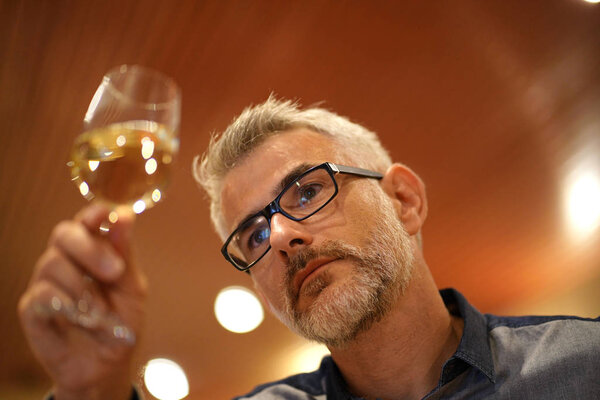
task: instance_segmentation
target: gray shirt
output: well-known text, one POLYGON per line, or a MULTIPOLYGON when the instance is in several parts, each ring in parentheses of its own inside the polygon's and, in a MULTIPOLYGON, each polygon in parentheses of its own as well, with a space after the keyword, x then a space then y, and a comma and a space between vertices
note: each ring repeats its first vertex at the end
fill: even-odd
MULTIPOLYGON (((444 365, 437 386, 427 395, 425 399, 580 399, 600 399, 600 318, 590 319, 567 316, 551 316, 500 317, 478 312, 457 290, 447 289, 439 292, 451 314, 464 318, 464 331, 457 351, 444 365)), ((318 370, 311 373, 295 375, 279 381, 259 386, 253 392, 236 399, 269 400, 334 400, 359 399, 350 394, 338 369, 331 357, 325 357, 318 370)))

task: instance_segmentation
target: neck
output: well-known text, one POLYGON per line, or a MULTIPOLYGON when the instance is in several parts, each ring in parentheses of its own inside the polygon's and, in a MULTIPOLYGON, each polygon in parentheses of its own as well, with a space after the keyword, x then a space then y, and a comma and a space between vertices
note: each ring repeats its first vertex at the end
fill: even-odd
POLYGON ((443 364, 457 349, 462 333, 463 323, 461 319, 451 316, 445 307, 427 267, 423 261, 416 264, 409 287, 401 294, 390 312, 367 331, 358 335, 356 339, 342 348, 330 348, 331 354, 353 394, 369 399, 420 399, 437 386, 443 364))

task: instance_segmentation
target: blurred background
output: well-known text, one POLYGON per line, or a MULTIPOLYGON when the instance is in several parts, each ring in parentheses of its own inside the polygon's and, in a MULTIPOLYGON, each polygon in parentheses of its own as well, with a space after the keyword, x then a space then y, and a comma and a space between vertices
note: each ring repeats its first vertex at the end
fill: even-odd
POLYGON ((193 181, 190 166, 193 157, 206 149, 211 131, 221 131, 245 106, 265 100, 271 92, 309 105, 317 102, 377 132, 394 159, 410 165, 427 184, 430 212, 424 230, 425 255, 439 287, 455 286, 483 312, 502 314, 575 314, 598 317, 600 308, 600 5, 577 0, 468 0, 442 2, 330 1, 130 1, 2 0, 0 10, 0 399, 39 399, 51 384, 29 350, 17 319, 16 306, 53 226, 87 204, 71 181, 66 164, 70 147, 81 130, 83 116, 104 72, 123 63, 147 65, 174 77, 183 89, 181 149, 164 203, 140 216, 136 228, 135 255, 151 281, 147 330, 136 355, 141 373, 148 360, 161 357, 176 361, 188 375, 190 399, 222 399, 246 392, 256 384, 315 367, 323 350, 298 339, 268 314, 254 331, 244 334, 228 332, 216 320, 213 309, 216 296, 225 286, 236 285, 253 289, 250 279, 227 264, 219 253, 220 242, 211 229, 206 200, 193 181))

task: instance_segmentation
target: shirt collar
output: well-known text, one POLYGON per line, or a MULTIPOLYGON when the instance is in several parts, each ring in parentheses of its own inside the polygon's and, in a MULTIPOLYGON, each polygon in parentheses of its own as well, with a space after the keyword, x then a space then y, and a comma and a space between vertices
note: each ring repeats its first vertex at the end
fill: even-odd
MULTIPOLYGON (((439 292, 450 314, 460 317, 464 320, 464 330, 458 348, 452 357, 444 364, 438 386, 439 388, 455 378, 471 366, 481 371, 491 382, 495 382, 495 375, 491 350, 488 339, 487 323, 485 317, 469 303, 461 293, 454 289, 444 289, 439 292)), ((335 400, 357 399, 348 392, 344 379, 334 362, 329 355, 323 361, 321 369, 330 370, 326 375, 327 386, 332 390, 327 390, 328 398, 335 400)))
MULTIPOLYGON (((464 322, 464 328, 462 337, 458 347, 452 358, 445 363, 441 380, 451 380, 456 376, 443 376, 447 374, 446 368, 452 366, 454 360, 460 360, 480 370, 491 382, 495 382, 495 375, 492 354, 488 339, 488 332, 487 323, 485 317, 469 303, 461 293, 454 289, 444 289, 439 292, 447 308, 451 314, 463 318, 464 322)), ((443 384, 447 382, 439 382, 443 384)))

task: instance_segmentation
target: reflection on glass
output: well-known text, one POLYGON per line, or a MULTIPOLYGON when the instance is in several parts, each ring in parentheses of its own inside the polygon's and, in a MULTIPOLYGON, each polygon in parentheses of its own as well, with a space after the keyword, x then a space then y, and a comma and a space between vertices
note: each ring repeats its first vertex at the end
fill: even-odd
POLYGON ((97 169, 100 163, 98 160, 92 160, 88 161, 88 166, 91 172, 95 171, 97 169))
POLYGON ((127 141, 126 137, 122 135, 119 135, 116 140, 116 143, 118 147, 121 147, 125 145, 127 141))
POLYGON ((87 183, 85 182, 81 182, 79 186, 79 190, 82 195, 82 196, 86 197, 89 193, 89 187, 87 183))
POLYGON ((142 142, 142 146, 141 153, 144 159, 147 159, 151 157, 154 151, 154 143, 150 138, 146 137, 144 137, 141 142, 142 142))
POLYGON ((152 193, 152 199, 155 203, 156 202, 160 201, 162 194, 160 190, 159 189, 155 189, 152 193))
POLYGON ((156 172, 158 165, 155 159, 153 158, 151 158, 147 160, 145 166, 145 170, 148 175, 152 175, 155 171, 156 172))
POLYGON ((138 214, 142 213, 146 208, 146 205, 144 201, 142 200, 138 200, 133 204, 132 208, 135 213, 138 214))

